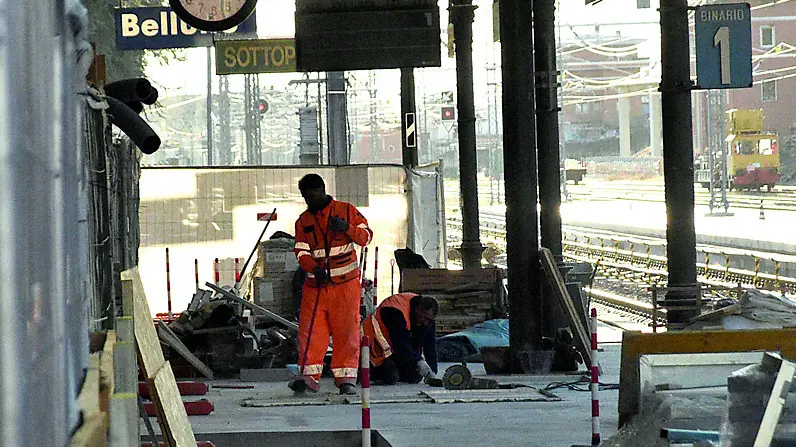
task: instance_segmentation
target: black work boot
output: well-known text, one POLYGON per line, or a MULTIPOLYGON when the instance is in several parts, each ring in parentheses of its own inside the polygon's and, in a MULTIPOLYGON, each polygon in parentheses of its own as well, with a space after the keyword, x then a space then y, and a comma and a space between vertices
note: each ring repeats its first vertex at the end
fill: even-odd
POLYGON ((342 395, 355 395, 356 393, 356 389, 354 384, 348 383, 344 383, 340 385, 339 390, 339 394, 342 395))
POLYGON ((314 393, 318 393, 318 390, 309 385, 303 378, 299 378, 293 380, 288 383, 288 387, 292 390, 297 393, 303 393, 307 391, 314 393))

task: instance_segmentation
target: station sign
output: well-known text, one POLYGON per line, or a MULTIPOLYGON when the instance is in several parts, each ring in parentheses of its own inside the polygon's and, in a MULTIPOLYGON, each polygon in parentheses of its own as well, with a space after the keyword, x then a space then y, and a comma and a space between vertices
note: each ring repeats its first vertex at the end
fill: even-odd
MULTIPOLYGON (((170 7, 140 7, 138 8, 122 8, 116 9, 116 45, 119 50, 165 49, 172 48, 213 47, 213 34, 203 31, 189 25, 181 19, 177 15, 170 7)), ((219 34, 234 36, 240 38, 247 36, 255 37, 257 31, 255 14, 253 13, 239 25, 219 34)))
POLYGON ((697 6, 694 13, 695 26, 697 87, 705 89, 747 88, 752 86, 751 9, 749 3, 732 3, 697 6))
POLYGON ((216 74, 220 75, 237 74, 279 73, 296 72, 296 48, 294 39, 250 39, 248 40, 221 40, 215 42, 216 56, 216 74))

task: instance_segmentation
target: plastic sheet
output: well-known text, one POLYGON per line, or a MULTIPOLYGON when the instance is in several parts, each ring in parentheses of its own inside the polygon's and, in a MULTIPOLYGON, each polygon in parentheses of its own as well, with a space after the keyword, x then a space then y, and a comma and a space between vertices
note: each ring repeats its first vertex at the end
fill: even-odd
POLYGON ((509 346, 509 320, 505 319, 494 319, 477 324, 465 330, 439 338, 437 341, 438 360, 445 362, 451 362, 462 361, 468 356, 478 353, 482 347, 505 347, 509 346))

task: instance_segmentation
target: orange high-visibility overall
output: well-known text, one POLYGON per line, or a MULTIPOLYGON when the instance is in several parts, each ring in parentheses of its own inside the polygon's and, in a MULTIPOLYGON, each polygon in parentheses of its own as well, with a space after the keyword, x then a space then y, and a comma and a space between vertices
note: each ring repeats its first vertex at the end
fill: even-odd
POLYGON ((332 200, 325 208, 316 213, 307 210, 301 214, 295 225, 296 236, 294 250, 300 265, 306 273, 299 320, 299 366, 303 366, 301 373, 305 380, 318 384, 323 368, 323 360, 328 348, 330 334, 333 342, 332 371, 337 386, 346 383, 355 383, 358 368, 361 286, 359 279, 360 273, 355 245, 365 246, 371 242, 373 235, 364 216, 350 203, 332 200), (346 232, 330 230, 331 216, 342 218, 350 224, 346 232), (330 278, 329 282, 319 287, 312 272, 317 267, 324 269, 330 278))
POLYGON ((375 366, 381 366, 386 358, 390 357, 393 353, 389 331, 383 323, 381 319, 381 311, 385 308, 395 308, 401 311, 405 319, 406 323, 407 329, 411 331, 411 326, 410 301, 416 294, 407 292, 394 295, 388 298, 381 303, 373 314, 366 319, 363 325, 363 334, 369 337, 371 341, 370 362, 375 366))

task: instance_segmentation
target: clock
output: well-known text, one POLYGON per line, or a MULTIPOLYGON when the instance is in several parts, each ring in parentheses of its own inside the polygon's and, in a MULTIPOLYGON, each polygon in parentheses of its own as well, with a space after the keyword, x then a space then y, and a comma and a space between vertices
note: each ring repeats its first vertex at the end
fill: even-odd
POLYGON ((186 23, 200 30, 209 31, 223 31, 239 25, 251 14, 258 0, 170 0, 170 5, 177 15, 186 23))

